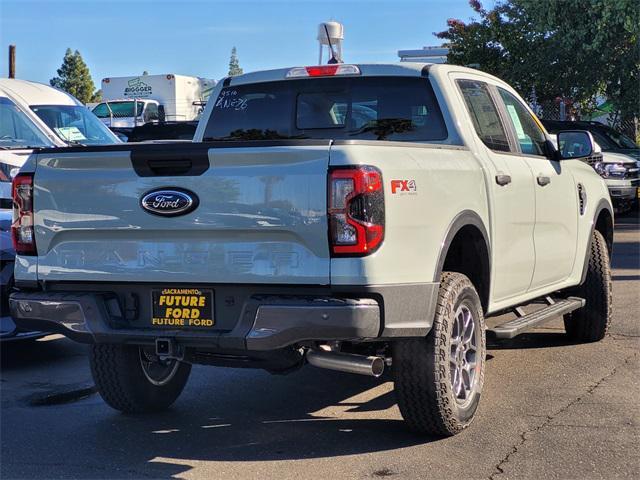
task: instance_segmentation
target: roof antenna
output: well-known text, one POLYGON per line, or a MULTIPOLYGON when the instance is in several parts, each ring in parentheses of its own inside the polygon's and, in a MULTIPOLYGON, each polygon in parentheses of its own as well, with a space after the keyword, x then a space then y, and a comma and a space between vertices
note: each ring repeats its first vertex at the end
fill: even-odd
POLYGON ((319 43, 319 65, 323 64, 323 54, 324 46, 328 47, 328 64, 336 64, 343 63, 342 56, 342 42, 344 38, 343 25, 335 21, 330 21, 319 24, 318 29, 318 34, 317 39, 319 43))
POLYGON ((331 57, 328 61, 327 63, 330 64, 337 64, 341 62, 336 58, 336 57, 334 49, 331 41, 326 23, 323 25, 325 31, 328 43, 331 53, 331 57))

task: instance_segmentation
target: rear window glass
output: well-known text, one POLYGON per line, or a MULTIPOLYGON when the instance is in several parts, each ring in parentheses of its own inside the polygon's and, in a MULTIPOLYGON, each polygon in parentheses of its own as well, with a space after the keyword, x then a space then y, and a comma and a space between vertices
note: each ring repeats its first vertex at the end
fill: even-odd
POLYGON ((492 150, 510 152, 510 147, 508 139, 497 110, 489 92, 487 84, 481 82, 470 80, 458 80, 457 83, 462 93, 477 134, 485 145, 492 150))
POLYGON ((214 105, 204 136, 205 141, 269 140, 287 139, 353 139, 407 141, 435 141, 447 139, 447 132, 441 112, 428 79, 407 77, 350 77, 346 78, 321 78, 260 83, 226 87, 222 89, 214 105))

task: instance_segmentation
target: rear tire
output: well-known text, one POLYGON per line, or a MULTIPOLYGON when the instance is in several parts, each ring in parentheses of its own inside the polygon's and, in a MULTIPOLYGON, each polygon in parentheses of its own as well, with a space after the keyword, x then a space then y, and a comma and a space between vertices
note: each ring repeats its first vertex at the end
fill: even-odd
POLYGON ((402 340, 393 343, 393 360, 392 365, 396 395, 401 413, 409 428, 419 433, 440 436, 455 435, 471 424, 478 406, 483 385, 486 351, 485 326, 480 299, 471 281, 462 273, 444 272, 441 279, 438 301, 433 326, 427 337, 402 340), (473 347, 468 346, 467 341, 473 342, 473 347))
POLYGON ((612 310, 612 288, 611 281, 610 260, 606 242, 602 234, 594 230, 590 246, 590 254, 586 279, 584 283, 578 288, 575 294, 587 300, 585 306, 564 316, 565 330, 570 339, 580 342, 595 342, 604 338, 608 331, 611 322, 612 310))
POLYGON ((90 349, 90 362, 92 374, 98 391, 106 403, 112 407, 125 413, 161 412, 171 406, 182 392, 190 374, 191 365, 176 360, 164 361, 154 356, 145 348, 133 345, 95 344, 90 349))

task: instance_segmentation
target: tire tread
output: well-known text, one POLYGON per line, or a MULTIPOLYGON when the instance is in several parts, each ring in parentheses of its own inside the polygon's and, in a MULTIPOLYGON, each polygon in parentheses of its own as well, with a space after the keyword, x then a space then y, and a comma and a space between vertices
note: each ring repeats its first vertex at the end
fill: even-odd
POLYGON ((134 413, 140 411, 139 406, 131 394, 130 390, 126 388, 122 372, 128 367, 123 363, 122 347, 118 345, 108 344, 94 344, 91 348, 91 369, 94 380, 104 401, 112 407, 126 413, 134 413))
POLYGON ((590 253, 587 276, 584 284, 579 287, 577 294, 586 300, 586 306, 569 314, 564 317, 565 329, 569 337, 579 342, 597 342, 605 337, 610 327, 612 316, 612 297, 610 259, 606 242, 602 234, 596 230, 593 234, 590 244, 590 253))
MULTIPOLYGON (((473 286, 468 278, 460 273, 444 272, 441 279, 433 327, 427 338, 419 338, 404 340, 394 345, 393 360, 393 370, 396 395, 401 413, 409 428, 417 432, 440 436, 450 436, 458 433, 469 425, 471 421, 461 422, 456 418, 454 400, 448 393, 450 388, 448 371, 449 367, 448 337, 449 327, 448 323, 454 314, 454 301, 463 289, 473 286)), ((482 367, 480 381, 482 386, 484 371, 482 367)), ((482 349, 484 353, 485 343, 483 331, 482 349)))
POLYGON ((107 344, 93 344, 90 351, 90 363, 92 374, 98 390, 105 402, 114 409, 127 413, 137 413, 161 411, 166 409, 174 403, 184 388, 191 370, 191 365, 181 362, 175 375, 166 385, 158 386, 152 385, 144 375, 140 364, 138 347, 131 345, 107 344))

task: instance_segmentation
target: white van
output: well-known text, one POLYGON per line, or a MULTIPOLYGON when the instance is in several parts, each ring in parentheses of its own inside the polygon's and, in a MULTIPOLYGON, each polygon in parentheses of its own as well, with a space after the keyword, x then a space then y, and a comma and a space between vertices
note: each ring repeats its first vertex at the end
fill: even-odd
POLYGON ((70 94, 44 84, 16 79, 0 79, 0 90, 29 113, 34 121, 62 142, 62 145, 97 145, 119 143, 117 137, 110 131, 78 100, 70 94))

